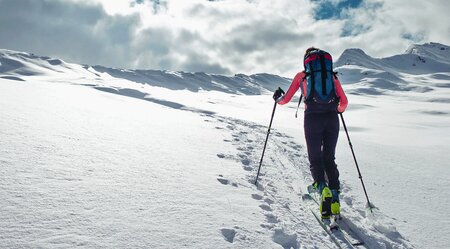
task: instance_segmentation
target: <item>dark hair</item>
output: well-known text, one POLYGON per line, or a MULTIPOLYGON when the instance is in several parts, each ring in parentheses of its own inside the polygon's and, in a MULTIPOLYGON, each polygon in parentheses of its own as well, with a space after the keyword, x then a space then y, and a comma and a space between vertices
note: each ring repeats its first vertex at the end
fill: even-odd
POLYGON ((315 50, 319 50, 319 49, 314 47, 310 47, 305 51, 305 55, 309 54, 310 52, 315 50))

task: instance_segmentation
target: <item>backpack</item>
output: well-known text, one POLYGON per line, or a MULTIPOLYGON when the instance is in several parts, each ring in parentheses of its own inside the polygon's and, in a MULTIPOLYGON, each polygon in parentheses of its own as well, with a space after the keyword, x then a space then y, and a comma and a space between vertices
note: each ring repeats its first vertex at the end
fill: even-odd
POLYGON ((306 93, 303 93, 308 112, 319 112, 317 113, 325 112, 336 111, 338 100, 334 84, 333 75, 334 75, 332 58, 329 53, 319 49, 314 48, 312 49, 308 49, 304 57, 304 65, 306 76, 305 76, 307 84, 306 93))

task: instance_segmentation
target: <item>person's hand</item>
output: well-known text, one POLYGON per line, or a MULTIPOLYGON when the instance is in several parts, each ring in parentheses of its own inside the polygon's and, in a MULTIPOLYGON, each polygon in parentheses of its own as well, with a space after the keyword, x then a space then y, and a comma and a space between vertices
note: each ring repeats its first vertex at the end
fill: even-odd
POLYGON ((337 110, 338 113, 340 114, 344 112, 346 108, 341 106, 342 105, 338 105, 337 110))
POLYGON ((273 97, 273 98, 276 102, 281 96, 285 94, 285 93, 279 86, 278 89, 274 92, 273 97))

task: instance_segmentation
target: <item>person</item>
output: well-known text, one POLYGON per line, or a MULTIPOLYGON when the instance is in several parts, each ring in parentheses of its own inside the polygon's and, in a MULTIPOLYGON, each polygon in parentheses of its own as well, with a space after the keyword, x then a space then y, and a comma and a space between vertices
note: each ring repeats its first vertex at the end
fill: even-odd
POLYGON ((311 47, 306 50, 304 58, 304 64, 305 70, 296 74, 288 90, 285 94, 283 90, 279 87, 274 93, 273 98, 278 104, 283 105, 290 101, 300 87, 305 104, 304 119, 304 130, 310 167, 310 169, 314 182, 308 189, 318 191, 321 195, 320 211, 323 219, 330 219, 331 214, 339 216, 340 212, 339 194, 340 192, 339 171, 335 162, 335 151, 339 133, 339 122, 338 113, 343 113, 347 107, 348 101, 340 82, 336 75, 332 70, 332 58, 328 53, 317 48, 311 47), (324 101, 320 101, 320 96, 324 97, 324 101), (328 91, 325 89, 328 85, 328 91))

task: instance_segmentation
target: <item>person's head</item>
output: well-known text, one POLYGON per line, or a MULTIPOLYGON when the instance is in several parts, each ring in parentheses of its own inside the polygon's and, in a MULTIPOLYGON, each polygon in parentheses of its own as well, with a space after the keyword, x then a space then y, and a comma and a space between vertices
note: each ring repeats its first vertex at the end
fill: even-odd
POLYGON ((305 52, 305 56, 307 56, 311 51, 320 50, 318 48, 314 47, 309 47, 305 52))

